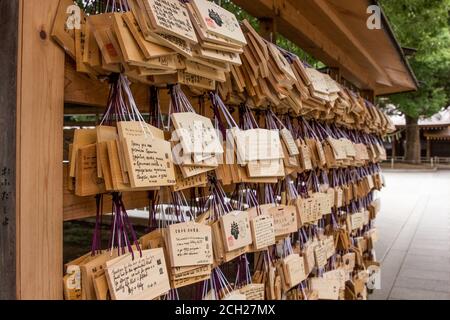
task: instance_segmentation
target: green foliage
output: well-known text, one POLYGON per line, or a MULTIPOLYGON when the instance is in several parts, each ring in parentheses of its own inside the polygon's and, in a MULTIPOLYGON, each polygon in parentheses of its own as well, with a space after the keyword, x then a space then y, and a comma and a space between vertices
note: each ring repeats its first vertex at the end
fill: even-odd
POLYGON ((379 0, 390 22, 399 41, 402 46, 417 49, 416 54, 408 60, 421 86, 417 92, 406 93, 390 96, 388 102, 395 104, 402 113, 414 118, 432 115, 450 104, 450 41, 449 20, 450 0, 379 0))

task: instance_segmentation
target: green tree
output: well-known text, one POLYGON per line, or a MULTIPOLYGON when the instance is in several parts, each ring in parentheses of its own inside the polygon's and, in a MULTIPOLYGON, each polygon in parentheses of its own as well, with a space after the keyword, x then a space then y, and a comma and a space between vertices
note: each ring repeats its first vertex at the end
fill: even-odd
POLYGON ((416 53, 409 60, 410 64, 416 75, 420 86, 416 92, 404 93, 390 96, 386 102, 396 105, 397 109, 406 116, 406 160, 414 162, 420 162, 420 139, 418 121, 419 117, 429 117, 450 104, 450 40, 449 21, 450 0, 380 0, 381 5, 389 20, 400 43, 404 47, 417 49, 416 53))

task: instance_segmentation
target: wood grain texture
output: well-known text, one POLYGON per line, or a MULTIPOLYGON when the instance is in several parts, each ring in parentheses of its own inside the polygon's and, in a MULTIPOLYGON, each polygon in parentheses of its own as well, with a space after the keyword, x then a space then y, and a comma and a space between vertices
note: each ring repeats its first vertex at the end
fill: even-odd
MULTIPOLYGON (((89 78, 87 75, 77 72, 73 61, 68 57, 65 64, 64 81, 64 101, 68 103, 106 108, 109 90, 109 85, 107 81, 100 81, 96 79, 89 78)), ((141 84, 132 83, 131 88, 136 103, 141 110, 147 110, 149 103, 149 95, 148 86, 141 84)))
POLYGON ((365 11, 372 1, 332 0, 319 0, 315 1, 303 0, 258 0, 254 1, 234 0, 232 1, 250 14, 257 18, 276 18, 277 24, 277 32, 293 42, 305 51, 330 67, 339 67, 343 77, 360 88, 374 90, 376 95, 407 91, 416 89, 416 80, 391 32, 384 15, 382 19, 385 27, 378 30, 367 29, 366 23, 368 16, 365 11))
POLYGON ((17 242, 17 299, 62 299, 63 295, 62 285, 63 259, 62 249, 63 241, 63 173, 62 168, 63 144, 64 62, 64 51, 51 40, 50 33, 59 1, 49 0, 34 1, 20 0, 21 12, 19 28, 18 103, 17 126, 17 242))
POLYGON ((0 136, 0 300, 9 299, 15 299, 16 295, 16 195, 15 189, 16 155, 16 110, 17 104, 16 100, 17 84, 17 41, 19 14, 19 3, 16 1, 0 1, 0 33, 2 36, 2 43, 0 50, 0 128, 2 128, 0 136))
MULTIPOLYGON (((64 206, 63 210, 64 214, 64 221, 76 220, 96 216, 96 206, 95 197, 79 197, 75 195, 67 189, 67 184, 68 166, 64 164, 64 193, 63 200, 64 206)), ((145 190, 141 192, 123 192, 123 200, 127 209, 143 208, 149 205, 148 194, 145 190)), ((105 195, 103 202, 103 213, 106 214, 111 213, 111 209, 112 199, 110 195, 105 195)))

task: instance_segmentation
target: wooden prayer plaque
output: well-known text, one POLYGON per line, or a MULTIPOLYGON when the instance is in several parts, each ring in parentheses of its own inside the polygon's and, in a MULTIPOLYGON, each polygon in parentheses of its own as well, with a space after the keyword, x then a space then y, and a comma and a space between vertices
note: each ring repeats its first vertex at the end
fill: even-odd
POLYGON ((342 257, 343 268, 348 272, 353 272, 354 267, 355 269, 356 259, 356 254, 353 252, 349 252, 351 253, 348 253, 343 256, 342 257))
POLYGON ((175 178, 175 174, 170 143, 164 140, 158 139, 150 139, 143 137, 132 138, 124 139, 124 144, 125 158, 127 165, 131 186, 133 188, 142 188, 173 185, 176 183, 175 178))
POLYGON ((291 288, 297 285, 301 282, 305 280, 307 277, 305 270, 304 259, 297 254, 292 254, 287 257, 283 259, 283 266, 284 270, 285 280, 289 286, 291 288))
POLYGON ((157 248, 142 251, 142 258, 137 251, 133 260, 130 253, 116 258, 107 263, 106 274, 111 295, 112 300, 150 300, 163 294, 170 290, 170 286, 163 249, 157 248))
POLYGON ((172 280, 177 280, 190 278, 204 276, 209 276, 211 273, 211 265, 202 265, 202 266, 191 268, 187 268, 190 269, 182 272, 177 272, 174 270, 179 269, 185 269, 183 268, 172 268, 172 272, 171 277, 172 280))
POLYGON ((257 216, 250 220, 251 227, 253 239, 253 245, 256 250, 258 250, 275 244, 275 237, 274 220, 271 215, 261 215, 257 216))
POLYGON ((196 47, 193 51, 194 56, 198 58, 203 58, 215 61, 226 63, 231 63, 229 64, 240 66, 242 63, 241 59, 239 54, 231 52, 221 51, 212 49, 208 49, 201 47, 196 47))
POLYGON ((200 21, 204 28, 210 33, 227 38, 242 45, 246 45, 247 43, 240 27, 239 23, 233 13, 229 12, 213 2, 202 0, 194 0, 190 2, 195 10, 200 21))
POLYGON ((112 65, 124 62, 120 46, 118 42, 113 28, 114 14, 112 13, 102 13, 104 14, 92 15, 88 16, 88 22, 92 28, 94 36, 99 47, 106 65, 112 65))
POLYGON ((185 178, 184 177, 178 166, 176 166, 175 169, 176 185, 172 186, 172 190, 175 191, 179 191, 195 187, 204 186, 208 185, 208 177, 207 173, 202 173, 191 177, 185 178))
POLYGON ((310 284, 311 282, 311 289, 317 291, 319 299, 324 300, 338 300, 339 298, 340 281, 338 280, 330 280, 323 278, 312 278, 310 284))
POLYGON ((101 150, 100 144, 107 141, 116 140, 118 137, 117 131, 116 127, 100 125, 96 127, 97 143, 97 163, 98 177, 102 179, 103 175, 101 164, 101 158, 100 156, 101 150))
POLYGON ((265 285, 261 283, 250 283, 252 284, 248 284, 241 288, 239 290, 240 293, 245 295, 246 296, 246 300, 264 300, 265 294, 265 285))
MULTIPOLYGON (((152 33, 151 40, 157 43, 167 47, 182 55, 186 57, 191 58, 193 54, 192 50, 192 46, 190 42, 175 36, 169 34, 157 33, 152 33)), ((148 35, 146 39, 149 39, 148 35)))
POLYGON ((238 158, 245 163, 249 161, 281 159, 283 158, 281 142, 278 130, 254 129, 248 130, 237 130, 234 132, 235 136, 238 158))
POLYGON ((284 236, 294 232, 298 231, 297 227, 297 223, 296 208, 293 206, 286 206, 282 205, 269 209, 269 213, 273 216, 274 222, 275 236, 284 236))
POLYGON ((333 236, 328 236, 323 240, 323 244, 325 248, 326 254, 327 259, 331 258, 336 252, 335 243, 334 245, 334 240, 333 236))
POLYGON ((64 285, 64 296, 65 300, 81 300, 82 295, 81 284, 81 271, 79 265, 69 265, 67 269, 63 279, 64 285))
POLYGON ((306 224, 314 221, 314 216, 312 213, 312 205, 315 199, 311 198, 303 198, 299 197, 295 199, 294 199, 293 203, 295 204, 297 212, 298 226, 300 227, 306 224))
POLYGON ((191 87, 197 87, 203 89, 211 90, 215 90, 215 84, 216 84, 214 80, 207 77, 202 76, 195 74, 193 74, 183 70, 178 70, 177 75, 177 82, 191 87))
POLYGON ((97 151, 96 144, 91 144, 91 145, 82 147, 78 149, 77 158, 75 181, 75 194, 79 196, 86 196, 95 195, 106 191, 105 186, 103 180, 98 178, 97 169, 97 151))
POLYGON ((160 139, 164 140, 164 132, 160 129, 150 125, 142 121, 118 121, 117 124, 117 128, 120 140, 121 139, 139 137, 144 137, 160 139))
POLYGON ((186 72, 193 75, 197 75, 202 77, 221 82, 225 82, 226 80, 225 74, 224 71, 219 70, 199 63, 187 60, 185 64, 186 64, 186 72))
POLYGON ((173 113, 171 116, 183 149, 184 154, 197 154, 204 155, 223 154, 223 148, 216 131, 210 119, 191 112, 184 112, 182 113, 173 113))
POLYGON ((163 33, 167 33, 172 35, 194 43, 198 42, 196 35, 185 4, 177 0, 144 0, 145 5, 152 24, 156 31, 163 33))
POLYGON ((85 259, 80 265, 81 272, 82 290, 82 294, 83 300, 94 300, 96 296, 95 289, 93 283, 93 278, 96 273, 104 268, 104 264, 109 260, 116 258, 116 252, 110 253, 112 252, 105 252, 95 256, 90 256, 85 259))
POLYGON ((74 132, 72 151, 70 160, 70 164, 69 177, 75 177, 75 172, 76 158, 78 150, 81 147, 89 145, 96 143, 97 138, 95 129, 76 129, 74 132))
MULTIPOLYGON (((76 55, 75 50, 75 37, 74 30, 77 24, 75 11, 79 11, 81 14, 81 9, 77 6, 76 6, 72 0, 60 0, 51 33, 52 38, 61 46, 63 47, 67 54, 69 54, 74 60, 76 55), (68 29, 67 22, 72 19, 73 25, 73 29, 68 29), (68 9, 72 8, 72 10, 68 9)), ((85 17, 81 16, 79 20, 81 20, 85 17)), ((82 22, 78 21, 80 23, 82 22)))
POLYGON ((350 215, 350 222, 352 230, 354 230, 362 228, 364 224, 364 213, 362 212, 357 212, 350 215))
POLYGON ((324 273, 323 276, 324 279, 331 280, 338 280, 340 284, 340 290, 344 290, 345 288, 345 282, 347 281, 348 275, 347 277, 347 272, 342 268, 338 268, 324 273))
POLYGON ((127 12, 123 14, 123 18, 144 56, 144 57, 148 59, 157 57, 170 55, 175 53, 174 51, 168 48, 149 41, 145 40, 141 30, 132 12, 127 12))
POLYGON ((327 254, 326 247, 321 245, 322 244, 318 244, 314 249, 315 262, 317 267, 320 268, 324 267, 327 263, 327 254))
POLYGON ((311 243, 307 243, 309 244, 306 244, 304 249, 302 253, 305 263, 305 270, 306 274, 308 274, 314 269, 315 265, 314 245, 311 243))
POLYGON ((213 263, 212 240, 211 227, 206 225, 192 222, 181 223, 173 224, 168 227, 168 233, 167 237, 170 250, 171 267, 193 266, 213 263))
POLYGON ((281 137, 288 151, 290 156, 294 156, 299 155, 299 150, 297 145, 293 137, 291 132, 287 129, 285 128, 281 130, 280 131, 281 137))
POLYGON ((248 174, 250 178, 267 177, 285 177, 284 163, 282 159, 275 159, 273 160, 266 160, 252 161, 248 162, 247 167, 248 174))
POLYGON ((229 213, 220 217, 220 219, 222 230, 222 235, 225 246, 226 251, 232 251, 246 246, 252 244, 252 237, 248 215, 248 212, 244 211, 233 211, 229 213))

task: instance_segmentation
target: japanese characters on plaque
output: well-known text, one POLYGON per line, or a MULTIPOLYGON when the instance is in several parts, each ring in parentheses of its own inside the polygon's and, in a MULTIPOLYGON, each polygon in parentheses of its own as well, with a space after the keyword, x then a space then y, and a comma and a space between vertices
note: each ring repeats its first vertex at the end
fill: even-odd
POLYGON ((297 230, 297 221, 296 210, 294 206, 279 206, 268 209, 273 218, 274 222, 275 236, 281 236, 289 234, 297 230))
POLYGON ((157 249, 151 249, 142 251, 142 257, 137 256, 133 258, 130 254, 124 255, 107 262, 106 274, 112 299, 117 300, 138 300, 136 299, 149 300, 155 298, 170 290, 170 287, 163 249, 159 248, 157 249))
POLYGON ((143 0, 149 8, 148 12, 156 30, 160 32, 168 33, 177 36, 181 37, 186 40, 196 43, 197 39, 193 26, 188 14, 185 4, 177 0, 143 0))
POLYGON ((170 250, 171 266, 173 267, 190 266, 208 264, 212 264, 213 255, 212 252, 212 242, 211 227, 201 224, 190 222, 173 224, 168 227, 168 242, 170 250))
POLYGON ((245 295, 247 301, 248 300, 264 300, 265 292, 265 286, 264 284, 256 283, 251 283, 239 289, 240 293, 245 295))
POLYGON ((286 281, 288 283, 289 287, 293 287, 297 285, 301 282, 306 279, 307 275, 306 276, 305 268, 304 259, 297 254, 292 254, 287 257, 283 259, 283 265, 285 273, 286 281))
POLYGON ((253 243, 254 247, 258 250, 275 244, 275 235, 274 220, 272 216, 268 215, 261 215, 255 217, 250 221, 253 238, 253 243))
POLYGON ((235 131, 238 160, 241 160, 240 163, 246 163, 250 161, 282 159, 283 157, 281 150, 282 150, 280 136, 278 130, 254 129, 249 130, 239 130, 235 131))
POLYGON ((149 139, 142 137, 139 138, 125 139, 125 158, 130 176, 131 186, 135 188, 141 188, 168 185, 173 185, 176 183, 175 178, 175 174, 170 143, 166 141, 158 139, 149 139))
POLYGON ((223 154, 223 148, 216 131, 212 124, 211 119, 202 116, 191 112, 186 112, 182 113, 174 113, 171 115, 176 131, 185 154, 214 154, 223 154))

